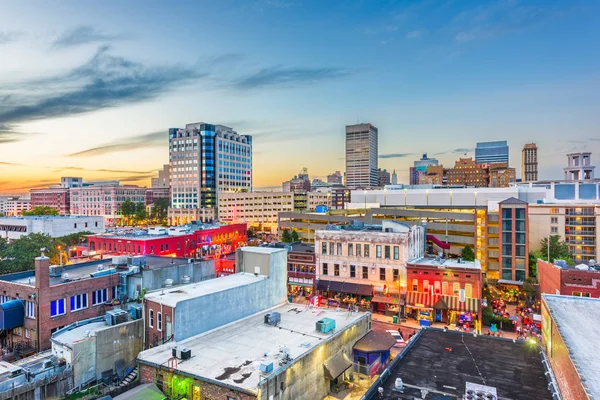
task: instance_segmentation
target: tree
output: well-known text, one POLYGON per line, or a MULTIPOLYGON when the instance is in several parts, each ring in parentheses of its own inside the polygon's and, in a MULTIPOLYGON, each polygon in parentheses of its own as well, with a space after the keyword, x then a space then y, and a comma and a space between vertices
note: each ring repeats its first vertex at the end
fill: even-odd
POLYGON ((461 254, 462 259, 466 261, 474 261, 475 259, 475 254, 472 248, 468 245, 462 249, 461 254))
POLYGON ((538 251, 531 251, 529 254, 529 277, 533 278, 537 278, 537 262, 538 258, 542 258, 540 252, 538 251))
POLYGON ((255 232, 252 228, 248 228, 246 234, 248 239, 253 238, 257 237, 255 232))
POLYGON ((131 200, 127 199, 122 203, 121 208, 121 214, 124 218, 127 223, 128 223, 132 216, 134 215, 135 211, 135 205, 131 200))
POLYGON ((290 233, 289 229, 284 229, 282 233, 282 241, 285 242, 291 242, 292 238, 291 234, 290 233))
POLYGON ((297 232, 298 231, 292 230, 291 235, 291 241, 292 243, 300 241, 299 240, 299 236, 297 232))
POLYGON ((45 255, 49 257, 51 264, 58 264, 59 253, 57 246, 60 242, 45 234, 37 233, 32 233, 10 242, 0 253, 0 273, 6 273, 30 270, 34 268, 34 259, 40 255, 40 249, 45 248, 45 255))
POLYGON ((79 245, 87 242, 87 235, 91 235, 94 233, 87 231, 78 232, 63 236, 55 239, 56 241, 62 243, 68 247, 79 245))
POLYGON ((135 222, 136 224, 147 219, 147 212, 145 206, 145 204, 141 202, 137 203, 135 203, 135 209, 134 214, 135 222))
POLYGON ((23 211, 22 214, 24 216, 42 216, 47 215, 54 216, 59 215, 59 214, 58 210, 48 206, 36 206, 31 210, 27 211, 23 211))
POLYGON ((560 240, 560 235, 551 235, 550 238, 550 252, 548 253, 548 242, 548 238, 545 238, 540 241, 541 248, 539 254, 539 258, 551 262, 558 259, 564 260, 571 265, 575 263, 572 260, 568 245, 564 242, 560 240), (550 259, 548 259, 548 254, 550 254, 550 259))
POLYGON ((153 220, 158 223, 162 225, 166 225, 167 221, 168 214, 169 200, 166 198, 158 198, 153 204, 153 220))

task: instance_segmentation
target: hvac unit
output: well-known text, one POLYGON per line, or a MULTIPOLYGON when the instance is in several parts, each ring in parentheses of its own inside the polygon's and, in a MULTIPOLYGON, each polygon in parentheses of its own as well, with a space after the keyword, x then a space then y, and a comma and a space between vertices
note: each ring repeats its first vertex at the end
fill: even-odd
POLYGON ((131 317, 134 320, 141 319, 142 317, 142 305, 140 304, 133 304, 129 306, 129 309, 131 317))
POLYGON ((328 333, 334 330, 336 325, 335 320, 328 318, 323 318, 323 319, 316 322, 316 330, 319 332, 324 333, 328 333))
POLYGON ((109 310, 107 311, 105 316, 107 325, 112 326, 117 325, 121 323, 126 322, 128 318, 128 314, 125 310, 119 309, 112 309, 114 310, 109 310))
POLYGON ((112 264, 116 267, 118 268, 127 267, 128 256, 117 256, 112 258, 112 264))
POLYGON ((260 365, 260 373, 265 374, 270 374, 273 370, 273 362, 262 362, 260 365))
POLYGON ((146 257, 142 255, 138 255, 140 256, 133 256, 128 258, 128 264, 132 266, 136 266, 141 267, 145 265, 146 261, 146 257))
POLYGON ((281 320, 281 314, 278 312, 273 312, 265 314, 264 318, 264 322, 265 324, 275 326, 279 324, 281 320))
POLYGON ((184 275, 182 278, 182 284, 189 284, 191 281, 191 277, 187 275, 184 275))
POLYGON ((167 278, 164 283, 164 287, 172 287, 174 282, 173 279, 167 278))
POLYGON ((57 265, 53 265, 49 267, 49 276, 52 277, 60 277, 64 270, 64 266, 57 265))
POLYGON ((191 349, 184 347, 177 346, 172 349, 172 356, 182 360, 186 360, 191 358, 191 349))

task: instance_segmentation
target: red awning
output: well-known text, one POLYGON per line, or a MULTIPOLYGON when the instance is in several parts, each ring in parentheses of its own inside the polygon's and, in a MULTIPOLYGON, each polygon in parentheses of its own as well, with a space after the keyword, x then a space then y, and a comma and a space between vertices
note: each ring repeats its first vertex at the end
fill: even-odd
POLYGON ((441 295, 421 292, 407 292, 407 296, 406 303, 407 306, 420 307, 425 307, 430 308, 440 299, 441 295))

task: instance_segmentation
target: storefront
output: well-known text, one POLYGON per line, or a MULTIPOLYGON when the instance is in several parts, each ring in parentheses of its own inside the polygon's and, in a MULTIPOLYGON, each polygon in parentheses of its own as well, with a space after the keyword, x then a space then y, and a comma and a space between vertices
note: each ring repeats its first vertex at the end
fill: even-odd
POLYGON ((377 293, 372 297, 372 302, 373 312, 385 315, 391 316, 399 314, 399 300, 397 295, 394 297, 389 295, 385 295, 381 293, 377 293))
POLYGON ((480 310, 480 300, 475 298, 464 298, 464 301, 460 301, 460 297, 458 296, 443 295, 439 302, 435 305, 441 308, 443 315, 442 320, 452 325, 459 325, 461 326, 467 323, 474 326, 473 322, 478 320, 478 314, 480 310))
POLYGON ((353 283, 324 280, 319 280, 317 283, 317 291, 322 297, 321 304, 330 307, 343 307, 355 306, 361 309, 370 310, 373 291, 372 285, 364 285, 353 283))
POLYGON ((440 299, 442 295, 419 292, 407 292, 406 303, 406 315, 415 319, 422 325, 429 326, 435 321, 440 322, 441 320, 441 313, 433 307, 440 299))

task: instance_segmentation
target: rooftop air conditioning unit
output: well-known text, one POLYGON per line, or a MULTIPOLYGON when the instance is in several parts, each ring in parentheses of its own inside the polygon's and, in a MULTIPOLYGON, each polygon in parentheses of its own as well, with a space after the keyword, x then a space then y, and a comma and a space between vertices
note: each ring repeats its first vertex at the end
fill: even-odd
POLYGON ((273 370, 273 362, 271 362, 265 361, 260 364, 260 373, 263 374, 270 374, 273 370))
POLYGON ((316 322, 316 330, 319 332, 324 333, 328 333, 334 330, 336 325, 335 320, 328 318, 323 318, 323 319, 316 322))
POLYGON ((173 285, 173 279, 166 279, 164 285, 165 283, 165 287, 172 287, 173 285))
POLYGON ((265 314, 264 319, 264 323, 268 325, 275 326, 279 324, 281 320, 281 314, 278 312, 273 312, 265 314))
POLYGON ((109 310, 107 311, 105 316, 107 325, 112 326, 117 325, 121 323, 126 322, 128 318, 128 314, 125 310, 119 309, 112 309, 114 310, 109 310))
POLYGON ((49 276, 52 277, 60 277, 64 270, 64 266, 57 265, 53 265, 49 267, 49 276))
POLYGON ((140 304, 133 304, 129 306, 129 311, 132 319, 134 320, 141 319, 142 317, 142 305, 140 304))
POLYGON ((117 256, 112 258, 112 264, 117 267, 120 267, 127 266, 128 257, 126 256, 117 256))
POLYGON ((191 349, 184 347, 181 346, 177 346, 172 349, 172 356, 182 360, 186 360, 191 358, 191 349))

